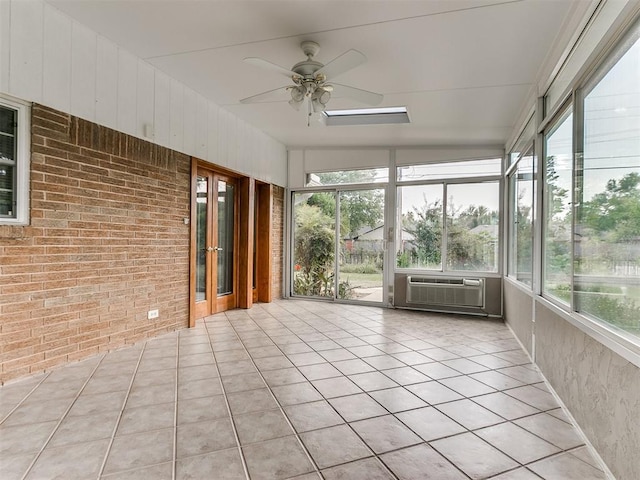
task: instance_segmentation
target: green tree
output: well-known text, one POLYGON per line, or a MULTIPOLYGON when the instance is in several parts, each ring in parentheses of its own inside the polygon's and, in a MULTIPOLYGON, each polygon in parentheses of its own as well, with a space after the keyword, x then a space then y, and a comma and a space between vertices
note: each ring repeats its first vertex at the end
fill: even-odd
POLYGON ((301 295, 324 296, 332 296, 333 269, 335 236, 335 231, 333 225, 333 219, 327 215, 317 206, 305 204, 296 205, 295 214, 295 231, 294 256, 295 262, 294 293, 301 295))
POLYGON ((605 191, 594 195, 591 200, 583 203, 580 212, 580 222, 584 227, 589 228, 613 242, 622 242, 636 240, 640 237, 640 174, 635 171, 624 176, 620 180, 612 179, 607 182, 605 191))
POLYGON ((441 265, 442 223, 442 204, 440 199, 430 203, 425 199, 425 203, 421 209, 417 208, 403 219, 404 227, 413 237, 413 242, 416 247, 416 255, 415 262, 420 266, 434 267, 441 265))
MULTIPOLYGON (((366 226, 374 228, 383 222, 384 194, 382 190, 348 190, 340 193, 340 199, 341 237, 357 235, 361 228, 366 226)), ((352 183, 361 184, 374 182, 376 175, 376 170, 357 170, 353 171, 344 171, 316 174, 322 184, 347 184, 352 183)), ((312 195, 307 203, 318 206, 328 217, 335 218, 335 198, 332 193, 319 192, 312 195)))

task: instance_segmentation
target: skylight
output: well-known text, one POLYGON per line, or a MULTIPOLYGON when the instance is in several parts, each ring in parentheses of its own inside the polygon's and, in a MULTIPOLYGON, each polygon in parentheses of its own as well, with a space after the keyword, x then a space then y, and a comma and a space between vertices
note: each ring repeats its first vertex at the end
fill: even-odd
POLYGON ((406 123, 410 122, 406 107, 379 107, 377 108, 354 109, 344 110, 328 110, 324 112, 327 126, 352 125, 396 124, 406 123))

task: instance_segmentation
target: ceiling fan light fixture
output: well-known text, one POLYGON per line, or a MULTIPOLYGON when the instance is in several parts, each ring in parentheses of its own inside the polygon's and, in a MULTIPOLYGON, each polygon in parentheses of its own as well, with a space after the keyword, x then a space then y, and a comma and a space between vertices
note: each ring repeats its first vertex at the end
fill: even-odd
POLYGON ((313 99, 317 100, 318 102, 324 106, 328 103, 331 98, 331 94, 329 90, 324 88, 325 87, 318 87, 314 93, 313 95, 313 99))
POLYGON ((298 101, 292 99, 288 102, 289 104, 289 105, 297 111, 299 111, 301 106, 303 102, 302 100, 298 101))
POLYGON ((291 87, 290 91, 291 97, 291 101, 294 102, 299 103, 303 101, 305 96, 306 91, 304 87, 300 86, 293 86, 295 87, 291 87))

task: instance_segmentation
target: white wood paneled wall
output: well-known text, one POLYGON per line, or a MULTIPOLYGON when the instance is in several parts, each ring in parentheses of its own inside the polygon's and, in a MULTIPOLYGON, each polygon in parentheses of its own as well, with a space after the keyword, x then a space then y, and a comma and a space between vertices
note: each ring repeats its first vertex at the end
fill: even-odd
POLYGON ((287 177, 286 147, 261 131, 221 108, 201 95, 57 10, 42 0, 0 0, 0 92, 25 100, 40 103, 85 119, 211 162, 270 183, 286 187, 287 177))

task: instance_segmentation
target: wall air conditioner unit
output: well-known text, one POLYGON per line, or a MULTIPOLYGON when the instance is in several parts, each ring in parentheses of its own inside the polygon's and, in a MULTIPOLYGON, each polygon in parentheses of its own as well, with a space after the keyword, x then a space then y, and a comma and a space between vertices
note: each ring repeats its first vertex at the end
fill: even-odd
POLYGON ((425 305, 458 306, 484 308, 484 279, 456 278, 412 276, 407 276, 407 288, 406 303, 412 305, 425 305))

